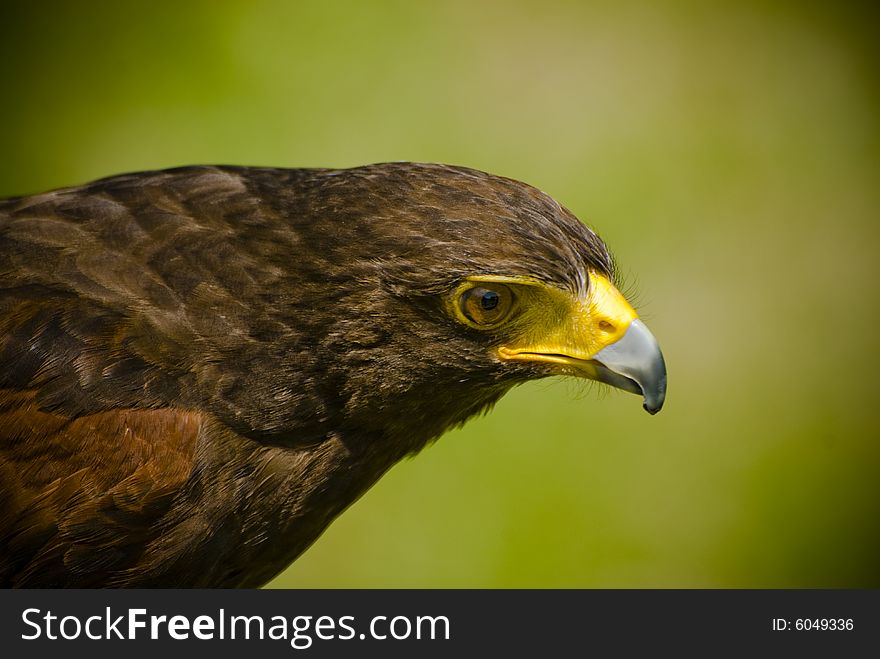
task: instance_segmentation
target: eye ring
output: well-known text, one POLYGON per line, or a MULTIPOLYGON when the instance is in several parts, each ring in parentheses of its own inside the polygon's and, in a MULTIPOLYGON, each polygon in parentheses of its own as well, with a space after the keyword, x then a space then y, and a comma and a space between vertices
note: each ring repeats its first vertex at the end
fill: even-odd
POLYGON ((479 328, 489 328, 497 325, 506 319, 513 305, 513 294, 509 287, 502 284, 493 282, 482 285, 477 285, 463 291, 459 298, 459 308, 463 316, 470 324, 479 328))

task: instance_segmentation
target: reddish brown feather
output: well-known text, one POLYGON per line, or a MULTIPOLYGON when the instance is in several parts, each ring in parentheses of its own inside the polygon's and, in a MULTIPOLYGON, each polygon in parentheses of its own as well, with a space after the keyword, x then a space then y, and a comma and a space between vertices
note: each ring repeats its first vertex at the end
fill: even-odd
POLYGON ((195 411, 170 409, 105 411, 73 419, 38 409, 33 391, 20 392, 1 390, 0 395, 0 485, 0 527, 4 536, 0 542, 11 549, 0 564, 0 580, 13 579, 8 585, 25 585, 37 574, 44 583, 48 572, 91 572, 96 579, 104 578, 108 572, 132 567, 141 558, 146 542, 162 528, 160 520, 192 473, 196 443, 204 417, 195 411))

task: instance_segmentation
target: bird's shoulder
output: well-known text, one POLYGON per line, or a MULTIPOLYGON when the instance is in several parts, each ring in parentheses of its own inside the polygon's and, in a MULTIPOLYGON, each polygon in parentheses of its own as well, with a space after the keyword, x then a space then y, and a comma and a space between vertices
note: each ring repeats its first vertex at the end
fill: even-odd
POLYGON ((90 579, 103 579, 109 574, 121 575, 138 564, 172 521, 168 518, 192 477, 199 435, 205 431, 205 416, 197 411, 178 409, 116 409, 73 417, 39 408, 34 391, 0 390, 0 521, 0 584, 20 586, 57 584, 90 586, 90 579))

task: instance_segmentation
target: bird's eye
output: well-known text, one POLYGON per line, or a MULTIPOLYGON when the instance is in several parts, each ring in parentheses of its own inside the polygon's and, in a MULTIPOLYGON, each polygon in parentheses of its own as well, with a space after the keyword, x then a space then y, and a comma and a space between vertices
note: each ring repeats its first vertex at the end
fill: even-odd
POLYGON ((475 325, 486 327, 494 325, 505 319, 511 309, 513 296, 511 292, 506 286, 499 284, 493 284, 491 289, 479 286, 468 289, 460 296, 460 307, 464 316, 475 325))

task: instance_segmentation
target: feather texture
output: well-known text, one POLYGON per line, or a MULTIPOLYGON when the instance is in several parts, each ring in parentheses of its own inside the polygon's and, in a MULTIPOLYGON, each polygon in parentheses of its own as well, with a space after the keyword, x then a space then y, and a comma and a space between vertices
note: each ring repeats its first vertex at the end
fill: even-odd
POLYGON ((574 292, 584 288, 588 268, 611 275, 613 265, 602 240, 549 197, 522 183, 463 168, 397 162, 347 170, 292 170, 231 167, 193 167, 116 176, 80 187, 0 201, 0 584, 12 586, 259 586, 306 549, 332 520, 397 461, 492 404, 515 383, 544 375, 525 363, 501 370, 485 350, 497 336, 476 335, 450 318, 439 301, 465 277, 477 274, 525 275, 574 292))

